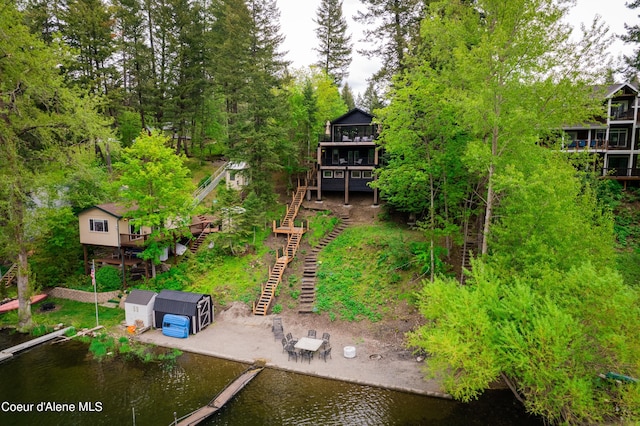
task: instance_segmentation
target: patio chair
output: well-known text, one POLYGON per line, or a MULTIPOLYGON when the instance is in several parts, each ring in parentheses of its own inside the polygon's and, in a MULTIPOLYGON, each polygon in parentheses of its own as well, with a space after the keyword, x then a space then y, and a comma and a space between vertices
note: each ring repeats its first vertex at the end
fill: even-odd
POLYGON ((287 339, 283 337, 282 340, 283 353, 286 350, 288 343, 287 339))
POLYGON ((291 333, 287 333, 286 336, 286 340, 289 341, 293 340, 293 337, 291 333))
POLYGON ((308 337, 315 338, 316 338, 316 330, 308 330, 308 337))
POLYGON ((326 349, 320 352, 319 351, 319 356, 323 358, 326 363, 326 359, 328 355, 330 359, 331 357, 331 347, 330 347, 326 349))
POLYGON ((294 350, 289 349, 288 351, 287 349, 288 357, 288 361, 292 358, 294 358, 296 361, 297 363, 298 357, 298 353, 294 350))
POLYGON ((327 343, 329 342, 330 338, 330 334, 325 332, 324 332, 322 336, 322 340, 326 342, 327 343))
POLYGON ((313 357, 313 352, 311 351, 306 350, 302 350, 300 354, 300 355, 303 361, 305 357, 308 358, 310 365, 310 362, 313 357))

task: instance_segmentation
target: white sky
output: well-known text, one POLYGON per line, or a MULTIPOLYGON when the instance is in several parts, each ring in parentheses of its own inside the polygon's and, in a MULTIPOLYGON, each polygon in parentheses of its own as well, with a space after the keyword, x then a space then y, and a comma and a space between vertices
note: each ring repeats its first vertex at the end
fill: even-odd
MULTIPOLYGON (((288 52, 287 57, 295 68, 307 67, 317 61, 317 53, 312 49, 318 45, 315 31, 316 25, 313 20, 321 0, 276 0, 281 13, 281 32, 286 38, 281 49, 288 52)), ((626 34, 624 27, 625 22, 631 25, 640 24, 639 10, 632 10, 625 7, 626 0, 578 0, 569 17, 570 22, 578 28, 581 22, 589 26, 596 15, 600 15, 608 26, 613 34, 626 34)), ((343 13, 348 23, 348 32, 352 35, 351 39, 354 45, 348 81, 355 97, 366 89, 367 80, 379 67, 378 59, 368 60, 357 53, 357 49, 364 45, 358 41, 362 38, 362 26, 352 19, 358 10, 365 10, 360 0, 343 0, 343 13)), ((622 51, 628 55, 632 48, 618 40, 612 45, 611 54, 616 58, 622 51)))

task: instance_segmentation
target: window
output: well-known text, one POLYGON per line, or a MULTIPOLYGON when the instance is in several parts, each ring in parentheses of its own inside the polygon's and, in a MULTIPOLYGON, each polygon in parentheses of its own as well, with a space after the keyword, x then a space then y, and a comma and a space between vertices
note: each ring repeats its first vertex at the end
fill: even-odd
POLYGON ((361 171, 357 170, 359 171, 353 170, 355 171, 351 171, 351 178, 355 179, 359 179, 363 176, 361 176, 361 171))
POLYGON ((235 181, 236 179, 236 171, 230 171, 229 176, 230 181, 235 181))
POLYGON ((328 179, 333 178, 333 171, 329 170, 324 170, 323 173, 323 178, 327 178, 328 179))
POLYGON ((621 128, 613 128, 609 130, 609 145, 615 147, 626 147, 627 143, 626 144, 627 129, 621 128))
POLYGON ((344 171, 342 170, 337 170, 335 171, 334 172, 334 178, 339 179, 344 179, 344 171))
POLYGON ((372 177, 372 172, 370 171, 363 171, 362 174, 362 178, 367 179, 371 179, 372 177))
POLYGON ((89 219, 89 227, 90 231, 95 232, 109 233, 108 226, 108 220, 104 219, 89 219))

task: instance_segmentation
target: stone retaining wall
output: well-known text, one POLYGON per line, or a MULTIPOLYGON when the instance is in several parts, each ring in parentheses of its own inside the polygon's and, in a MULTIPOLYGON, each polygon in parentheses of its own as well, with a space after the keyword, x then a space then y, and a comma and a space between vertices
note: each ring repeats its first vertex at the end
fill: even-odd
MULTIPOLYGON (((95 296, 94 292, 90 292, 72 289, 56 287, 47 292, 49 296, 55 298, 59 298, 71 300, 88 303, 95 303, 95 296)), ((117 290, 115 291, 97 293, 98 303, 104 303, 117 298, 121 291, 117 290)))

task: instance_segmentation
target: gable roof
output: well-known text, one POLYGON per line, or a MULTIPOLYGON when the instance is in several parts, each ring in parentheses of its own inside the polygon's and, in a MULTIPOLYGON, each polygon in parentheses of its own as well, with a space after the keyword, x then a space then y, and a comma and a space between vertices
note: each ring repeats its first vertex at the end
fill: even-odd
POLYGON ((157 312, 161 312, 170 313, 178 315, 195 316, 197 313, 197 305, 200 300, 208 296, 200 294, 163 289, 156 298, 154 305, 154 310, 157 312))
POLYGON ((355 108, 330 122, 332 125, 339 124, 348 124, 352 125, 361 124, 371 124, 374 117, 373 115, 359 108, 355 108))
POLYGON ((104 212, 118 219, 123 218, 125 213, 131 210, 120 204, 116 203, 106 203, 104 204, 96 205, 83 210, 81 213, 88 211, 95 208, 104 212))
POLYGON ((157 293, 152 291, 144 290, 133 289, 126 298, 125 303, 128 303, 138 305, 148 305, 149 303, 157 293))
POLYGON ((633 94, 638 95, 638 89, 632 84, 627 82, 625 83, 618 83, 607 86, 606 91, 606 98, 612 97, 618 92, 622 90, 631 91, 633 94))

